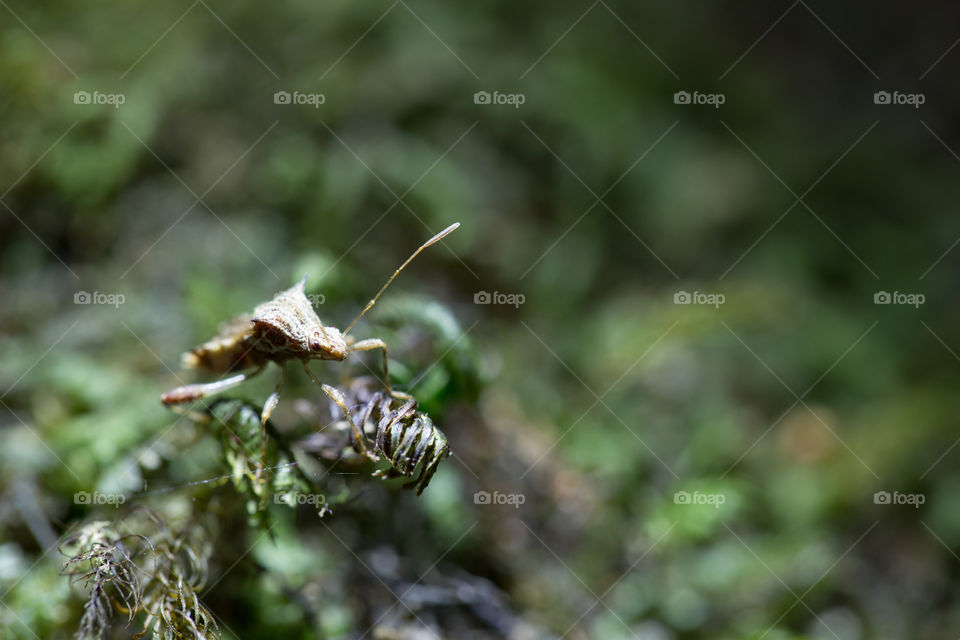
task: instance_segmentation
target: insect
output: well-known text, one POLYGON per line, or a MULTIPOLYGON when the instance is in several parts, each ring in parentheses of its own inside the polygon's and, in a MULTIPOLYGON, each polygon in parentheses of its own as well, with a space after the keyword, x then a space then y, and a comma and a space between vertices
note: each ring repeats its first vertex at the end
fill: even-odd
MULTIPOLYGON (((348 333, 373 306, 401 271, 422 251, 457 229, 460 223, 454 223, 422 244, 393 274, 354 320, 342 331, 322 323, 304 293, 306 276, 291 288, 280 292, 271 300, 258 305, 251 314, 242 315, 227 322, 221 326, 216 336, 183 355, 182 363, 185 368, 206 370, 217 374, 252 368, 250 373, 242 373, 214 382, 181 386, 162 395, 162 402, 167 405, 176 405, 196 400, 231 388, 260 374, 271 361, 281 366, 281 376, 274 390, 264 404, 261 415, 261 469, 266 445, 266 422, 276 407, 286 378, 286 361, 300 360, 308 376, 350 416, 341 392, 321 381, 308 366, 312 359, 343 361, 353 352, 382 349, 386 392, 392 397, 410 399, 410 395, 392 390, 387 365, 387 346, 382 340, 374 338, 357 341, 348 333)), ((352 421, 354 446, 359 453, 372 457, 367 451, 362 434, 352 421)))
MULTIPOLYGON (((364 405, 353 417, 346 409, 346 405, 334 400, 354 427, 366 435, 368 423, 372 422, 374 429, 374 455, 367 455, 370 459, 377 460, 380 455, 390 462, 392 468, 376 471, 373 476, 387 478, 406 477, 413 478, 419 466, 420 472, 413 480, 403 485, 404 490, 417 487, 417 495, 421 494, 434 475, 441 461, 449 455, 450 450, 446 437, 426 414, 417 410, 417 402, 414 398, 400 399, 383 390, 370 394, 366 386, 351 388, 348 393, 350 399, 364 405)), ((363 378, 357 382, 366 382, 363 378)))

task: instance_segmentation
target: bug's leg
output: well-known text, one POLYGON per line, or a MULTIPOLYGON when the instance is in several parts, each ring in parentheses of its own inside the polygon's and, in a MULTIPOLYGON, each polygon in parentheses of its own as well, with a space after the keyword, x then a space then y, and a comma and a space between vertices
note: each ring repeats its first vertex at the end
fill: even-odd
POLYGON ((360 454, 371 460, 378 460, 377 456, 369 451, 366 445, 365 438, 362 432, 355 422, 342 394, 339 390, 326 384, 322 384, 321 388, 340 408, 344 413, 351 426, 353 435, 354 449, 360 454))
POLYGON ((257 478, 259 481, 261 472, 265 466, 267 436, 266 429, 266 424, 278 404, 280 392, 285 382, 286 376, 286 367, 281 364, 281 376, 274 390, 265 402, 261 415, 261 439, 260 462, 257 472, 257 478))
POLYGON ((392 390, 388 368, 388 360, 387 347, 383 340, 374 338, 359 341, 347 347, 349 352, 362 351, 368 351, 377 349, 381 349, 382 353, 384 377, 385 386, 388 393, 395 398, 407 400, 413 398, 409 394, 402 392, 392 390))
POLYGON ((261 365, 250 374, 244 373, 210 383, 192 384, 181 386, 163 394, 161 398, 162 402, 167 405, 181 404, 194 401, 226 390, 254 377, 263 371, 266 365, 261 365))
POLYGON ((355 422, 343 395, 339 390, 324 383, 315 375, 309 367, 305 359, 303 363, 304 368, 308 375, 323 391, 342 411, 350 424, 353 434, 354 448, 362 455, 372 460, 377 460, 376 456, 368 451, 365 443, 365 439, 362 432, 355 422))

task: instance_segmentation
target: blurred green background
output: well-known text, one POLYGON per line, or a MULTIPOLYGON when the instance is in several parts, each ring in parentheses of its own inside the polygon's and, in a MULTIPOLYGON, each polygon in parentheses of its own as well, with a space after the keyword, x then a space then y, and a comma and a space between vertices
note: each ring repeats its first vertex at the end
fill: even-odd
MULTIPOLYGON (((77 505, 75 492, 116 492, 168 514, 187 512, 198 495, 222 494, 210 570, 217 583, 202 594, 228 638, 839 638, 955 638, 960 627, 960 542, 958 265, 960 144, 956 5, 788 3, 580 3, 290 2, 259 6, 201 0, 181 4, 2 1, 0 5, 0 473, 0 627, 7 638, 71 638, 82 614, 83 592, 61 575, 57 542, 86 520, 115 518, 114 506, 77 505), (226 486, 202 482, 224 474, 213 439, 194 433, 158 402, 160 393, 194 377, 178 370, 179 353, 211 336, 218 323, 284 290, 306 273, 321 319, 342 329, 416 245, 456 220, 463 227, 413 263, 356 332, 387 339, 398 384, 409 386, 449 439, 454 452, 421 498, 370 478, 336 478, 354 497, 322 520, 308 510, 278 514, 269 535, 248 525, 226 486), (481 504, 483 491, 523 504, 481 504)), ((322 396, 293 370, 274 422, 284 432, 307 434, 322 396)), ((277 378, 273 370, 232 394, 261 404, 277 378)), ((313 366, 331 381, 356 364, 313 366)), ((118 616, 116 638, 133 635, 118 616)), ((356 358, 378 371, 376 356, 356 358)))

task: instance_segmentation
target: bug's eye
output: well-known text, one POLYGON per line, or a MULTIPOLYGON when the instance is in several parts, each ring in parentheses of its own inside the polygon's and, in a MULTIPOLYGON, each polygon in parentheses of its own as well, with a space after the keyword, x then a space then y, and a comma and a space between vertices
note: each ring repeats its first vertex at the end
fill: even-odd
POLYGON ((314 331, 309 341, 309 347, 311 351, 315 352, 319 352, 323 350, 323 344, 321 334, 319 331, 314 331))

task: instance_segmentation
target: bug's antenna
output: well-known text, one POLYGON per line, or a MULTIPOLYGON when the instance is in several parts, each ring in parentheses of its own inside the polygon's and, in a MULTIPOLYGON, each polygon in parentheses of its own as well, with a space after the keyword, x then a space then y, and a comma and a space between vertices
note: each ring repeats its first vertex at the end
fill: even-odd
POLYGON ((460 226, 459 222, 453 224, 434 236, 422 245, 397 269, 380 290, 367 304, 363 310, 347 327, 341 334, 345 336, 352 328, 375 304, 379 298, 403 269, 422 251, 443 238, 455 230, 460 226))

